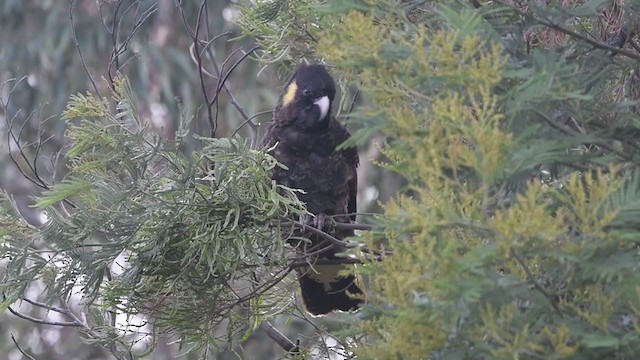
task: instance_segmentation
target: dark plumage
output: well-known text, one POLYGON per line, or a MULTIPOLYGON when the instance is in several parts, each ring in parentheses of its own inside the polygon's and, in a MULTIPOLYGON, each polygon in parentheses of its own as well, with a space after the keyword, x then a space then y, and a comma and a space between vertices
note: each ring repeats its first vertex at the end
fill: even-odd
MULTIPOLYGON (((335 149, 350 136, 346 129, 331 116, 331 104, 335 96, 335 82, 322 65, 301 65, 287 81, 274 112, 274 121, 269 125, 261 146, 270 148, 277 144, 271 152, 278 161, 286 165, 288 169, 277 168, 272 177, 278 183, 291 188, 302 189, 306 193, 298 195, 301 201, 305 202, 308 210, 315 215, 314 226, 323 227, 325 215, 338 215, 356 212, 357 177, 358 156, 356 148, 335 149)), ((353 275, 338 275, 339 271, 354 265, 314 265, 299 270, 302 297, 307 310, 314 315, 326 314, 335 310, 348 311, 358 309, 362 302, 362 291, 355 283, 353 275)), ((323 239, 308 233, 299 234, 311 240, 311 244, 297 245, 300 252, 320 243, 323 239)), ((342 250, 335 248, 319 255, 319 259, 337 259, 336 253, 342 250)), ((341 230, 332 233, 338 240, 349 236, 353 232, 341 230)), ((343 216, 333 216, 337 222, 348 222, 355 217, 343 216)))

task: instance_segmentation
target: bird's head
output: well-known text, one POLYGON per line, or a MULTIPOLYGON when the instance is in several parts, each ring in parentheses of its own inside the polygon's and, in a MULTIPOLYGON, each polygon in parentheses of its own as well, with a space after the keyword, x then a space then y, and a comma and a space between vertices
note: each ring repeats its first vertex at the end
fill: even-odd
POLYGON ((288 80, 284 87, 275 111, 275 120, 282 124, 292 125, 300 130, 307 131, 322 130, 327 128, 330 122, 331 112, 331 105, 335 96, 335 82, 324 66, 316 64, 311 65, 301 64, 288 80))

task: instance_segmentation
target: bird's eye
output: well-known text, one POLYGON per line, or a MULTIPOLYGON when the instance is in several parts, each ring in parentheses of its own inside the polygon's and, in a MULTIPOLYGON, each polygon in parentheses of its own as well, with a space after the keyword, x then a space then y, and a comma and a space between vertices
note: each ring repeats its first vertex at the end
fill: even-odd
POLYGON ((310 97, 312 95, 312 91, 307 89, 304 89, 303 91, 303 95, 307 97, 310 97))

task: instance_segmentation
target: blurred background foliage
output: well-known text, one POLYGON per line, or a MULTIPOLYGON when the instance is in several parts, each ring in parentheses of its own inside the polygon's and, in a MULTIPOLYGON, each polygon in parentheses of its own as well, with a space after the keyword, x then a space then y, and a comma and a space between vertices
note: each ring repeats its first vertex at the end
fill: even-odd
MULTIPOLYGON (((190 56, 189 49, 192 41, 182 21, 194 28, 201 2, 185 2, 177 6, 172 0, 123 2, 113 1, 78 1, 72 4, 77 45, 82 52, 87 69, 96 85, 95 90, 83 66, 74 42, 70 22, 70 3, 55 1, 21 1, 5 0, 0 5, 0 25, 2 29, 0 53, 0 81, 3 85, 2 94, 5 100, 11 88, 15 87, 8 105, 1 115, 9 119, 14 128, 22 130, 25 144, 35 140, 42 131, 48 140, 46 144, 49 153, 64 146, 64 122, 57 120, 71 94, 88 91, 106 93, 109 77, 120 73, 128 77, 139 101, 139 112, 142 117, 169 136, 176 130, 179 105, 195 116, 194 132, 208 136, 209 130, 197 69, 190 56), (118 47, 130 36, 130 40, 120 56, 120 70, 113 65, 109 68, 113 47, 111 35, 114 15, 117 19, 118 47), (184 10, 184 20, 179 10, 184 10), (42 120, 47 120, 42 128, 42 120)), ((260 64, 252 61, 241 62, 227 82, 234 95, 250 115, 272 108, 277 96, 279 80, 272 77, 268 68, 259 77, 260 64)), ((231 54, 240 49, 248 50, 253 41, 249 38, 239 39, 240 31, 234 20, 240 15, 237 5, 230 1, 210 1, 207 5, 205 16, 209 19, 212 36, 230 32, 212 45, 212 51, 220 64, 231 54)), ((217 135, 228 136, 241 122, 238 112, 226 100, 218 102, 217 107, 220 114, 217 135)), ((37 190, 18 180, 14 167, 5 158, 0 185, 15 194, 33 194, 37 190)), ((205 87, 213 87, 217 80, 205 76, 205 87)), ((6 157, 8 148, 7 139, 3 136, 2 143, 6 157)), ((258 120, 268 121, 271 114, 263 114, 258 120)))

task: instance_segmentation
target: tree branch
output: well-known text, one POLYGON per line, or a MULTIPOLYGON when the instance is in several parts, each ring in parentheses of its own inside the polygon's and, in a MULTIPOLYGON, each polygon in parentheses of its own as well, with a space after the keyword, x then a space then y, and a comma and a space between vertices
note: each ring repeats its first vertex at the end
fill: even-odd
POLYGON ((361 260, 354 258, 343 258, 339 259, 317 259, 311 263, 312 262, 306 261, 294 261, 288 265, 290 268, 294 269, 296 268, 307 267, 311 265, 339 265, 360 264, 364 264, 361 260))
POLYGON ((29 360, 36 360, 34 357, 24 351, 19 344, 15 338, 13 334, 11 334, 11 338, 14 344, 20 352, 22 354, 29 360))
POLYGON ((299 345, 295 343, 283 334, 269 322, 267 321, 261 323, 260 328, 273 340, 289 354, 294 355, 299 353, 299 345))
MULTIPOLYGON (((282 216, 280 226, 291 226, 304 232, 308 232, 321 238, 325 241, 329 243, 329 246, 322 248, 324 244, 323 242, 320 243, 311 248, 312 252, 304 253, 305 257, 315 256, 326 252, 332 249, 357 248, 363 253, 371 254, 375 256, 392 255, 393 251, 383 251, 371 249, 363 245, 351 243, 345 240, 341 240, 326 232, 309 225, 283 217, 282 216)), ((364 224, 334 222, 332 226, 336 229, 349 230, 371 230, 373 226, 364 224)))
MULTIPOLYGON (((522 16, 531 15, 533 20, 542 25, 550 28, 576 39, 586 42, 596 48, 611 51, 612 53, 626 56, 637 61, 640 61, 640 54, 620 48, 627 42, 627 36, 632 36, 634 33, 624 33, 621 37, 621 41, 616 40, 613 44, 617 46, 612 46, 606 43, 593 39, 571 30, 559 24, 548 18, 541 18, 533 14, 529 14, 516 6, 501 0, 496 0, 496 3, 509 7, 522 16)), ((471 2, 474 7, 479 8, 479 2, 471 0, 471 2)))
POLYGON ((82 325, 74 321, 70 322, 60 322, 44 320, 40 319, 27 315, 21 313, 15 310, 10 306, 6 308, 14 315, 25 320, 38 324, 44 325, 59 326, 78 327, 82 327, 82 325))
POLYGON ((75 46, 80 58, 83 68, 89 79, 96 94, 100 100, 103 100, 102 96, 98 90, 97 86, 94 80, 92 75, 87 66, 79 43, 77 38, 74 21, 74 13, 77 0, 71 0, 69 7, 69 17, 71 32, 72 40, 75 46))
POLYGON ((599 41, 594 40, 588 37, 576 32, 570 30, 566 28, 559 24, 554 23, 551 19, 541 19, 534 17, 535 20, 539 23, 569 36, 580 40, 585 42, 593 46, 593 47, 605 50, 609 50, 613 53, 623 55, 640 62, 640 55, 631 51, 609 45, 599 41))
POLYGON ((529 280, 537 290, 543 294, 547 298, 551 305, 561 318, 563 315, 562 310, 558 307, 557 302, 547 291, 542 285, 538 283, 528 267, 523 260, 516 251, 515 249, 511 249, 510 252, 511 254, 525 272, 529 280))

